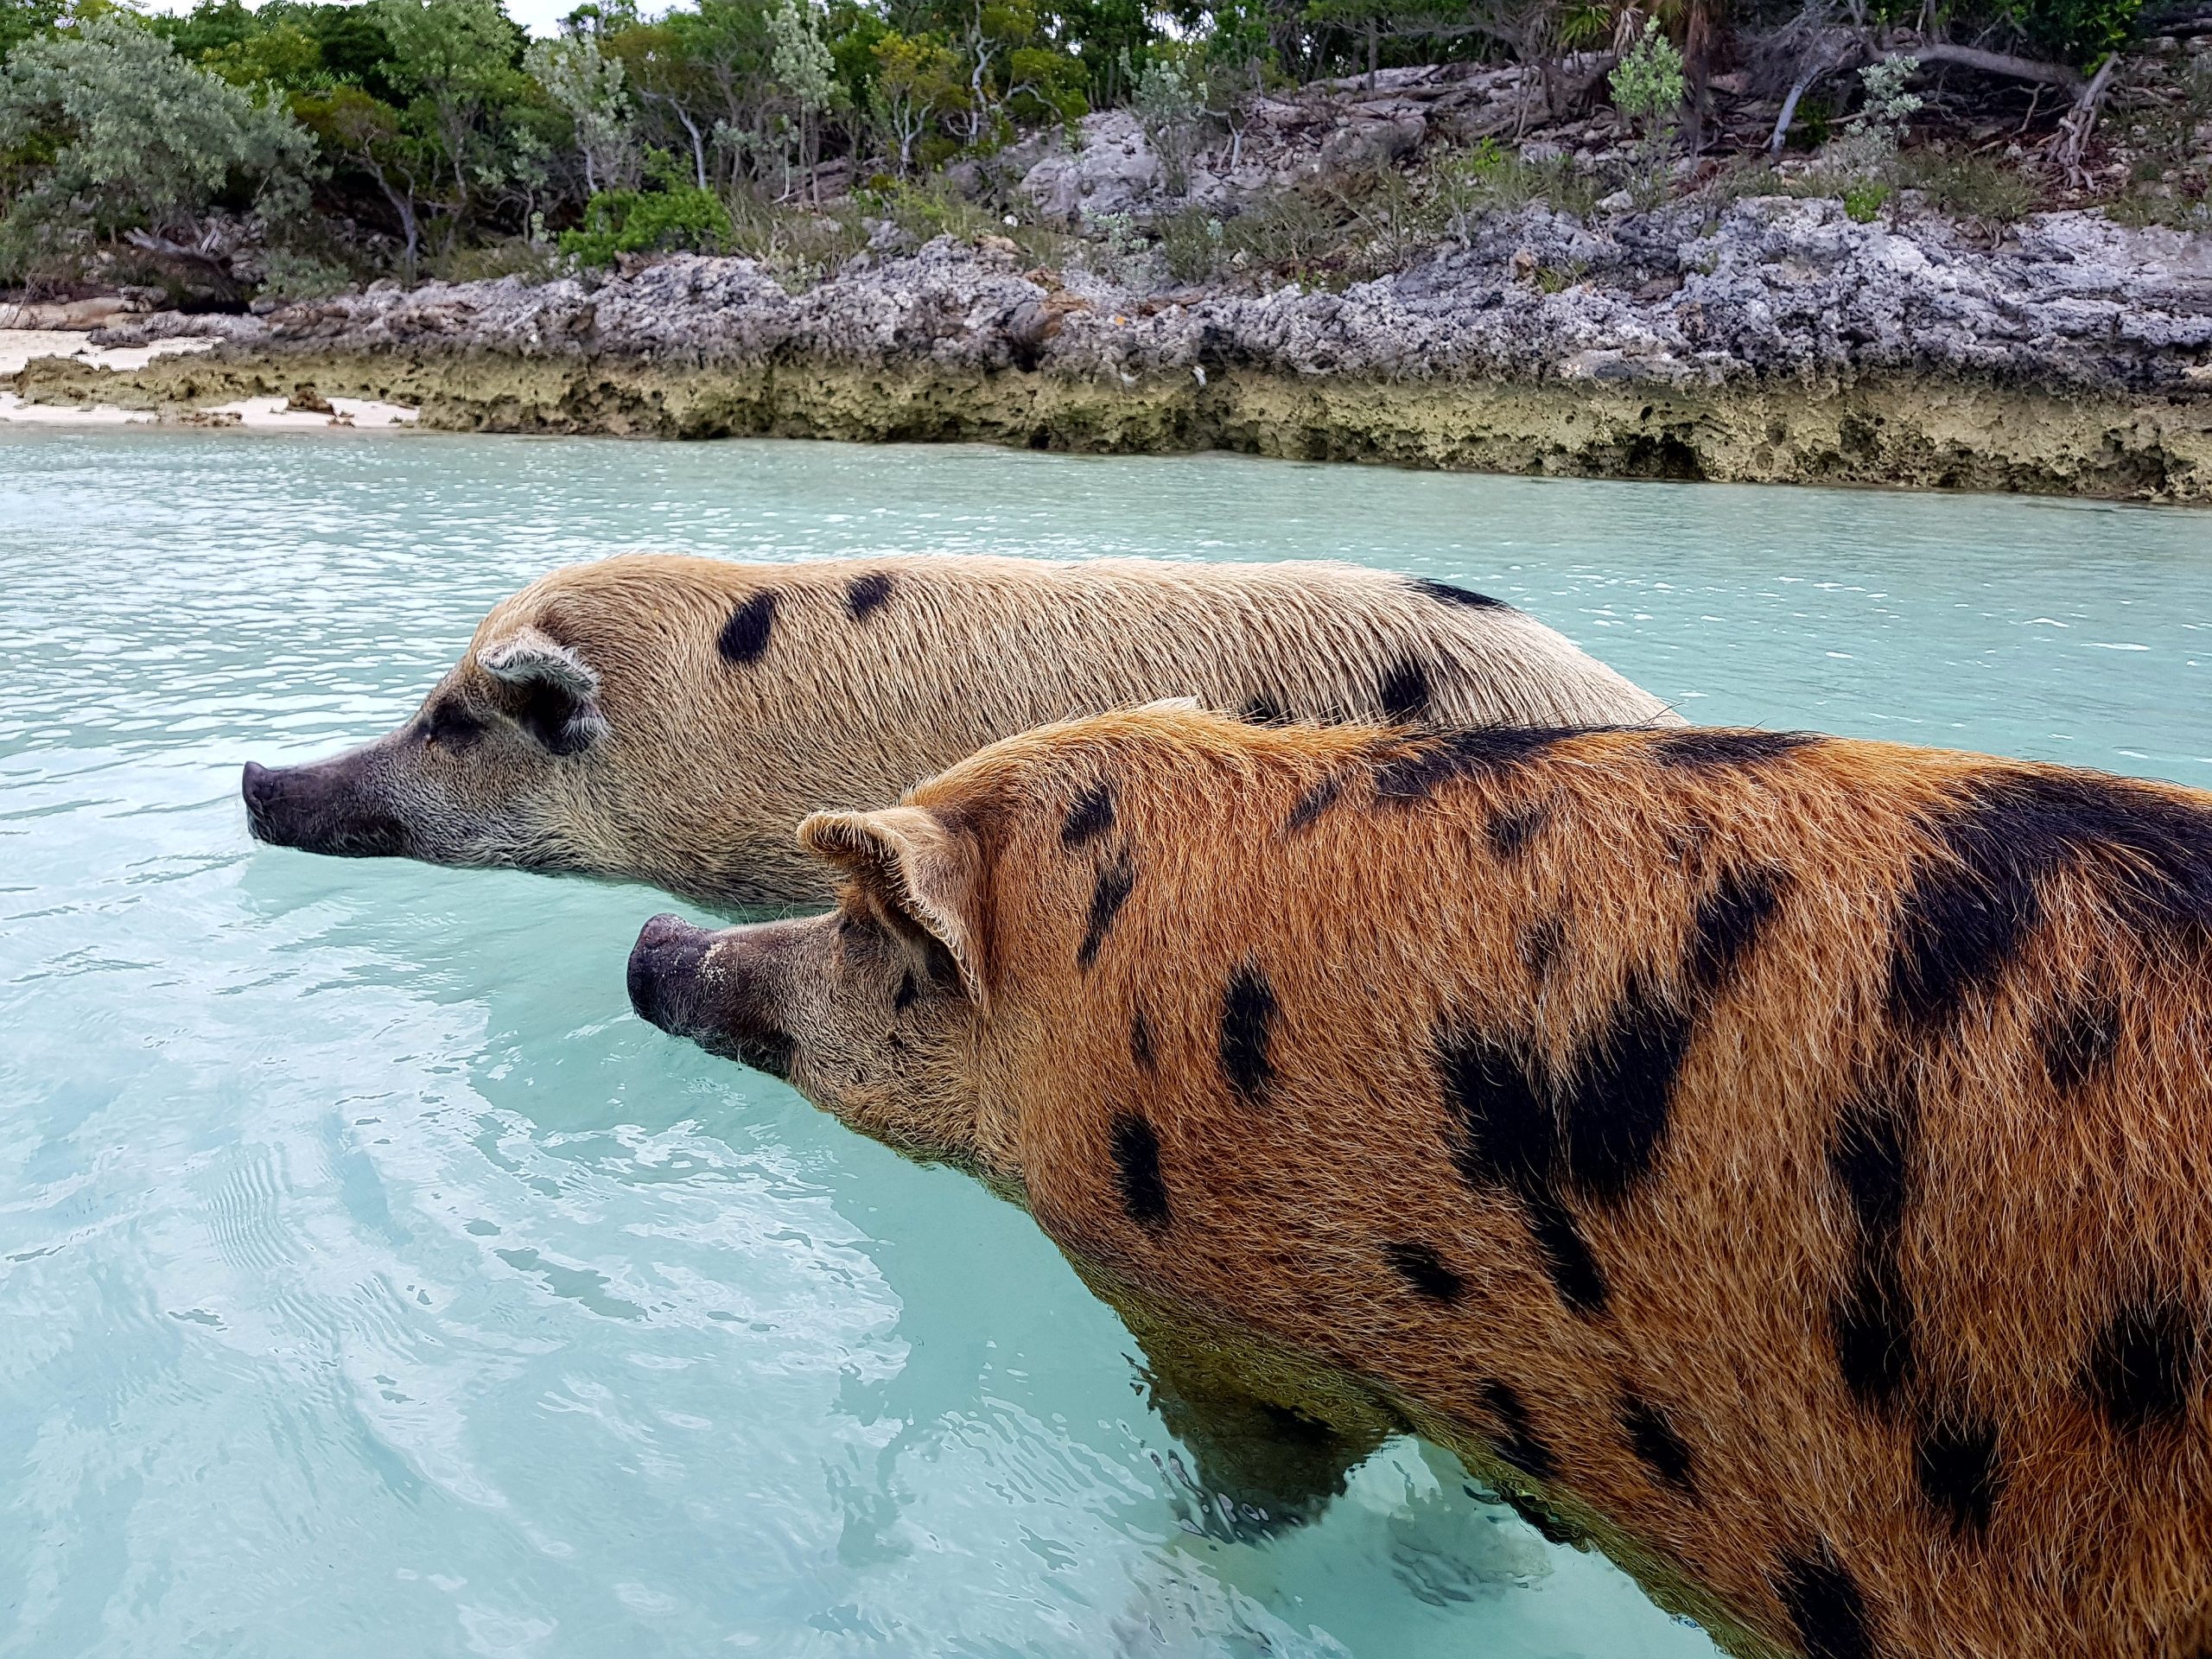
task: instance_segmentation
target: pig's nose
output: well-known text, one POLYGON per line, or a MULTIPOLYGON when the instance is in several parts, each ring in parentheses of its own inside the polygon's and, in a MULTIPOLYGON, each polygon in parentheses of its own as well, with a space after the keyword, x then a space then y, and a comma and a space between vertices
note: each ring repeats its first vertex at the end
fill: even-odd
POLYGON ((275 788, 275 773, 256 762, 247 761, 243 769, 241 792, 257 835, 264 833, 275 788))
POLYGON ((664 912, 645 924, 628 960, 627 988, 633 1008, 640 1017, 672 1034, 686 1035, 696 1007, 698 971, 712 944, 713 933, 664 912))

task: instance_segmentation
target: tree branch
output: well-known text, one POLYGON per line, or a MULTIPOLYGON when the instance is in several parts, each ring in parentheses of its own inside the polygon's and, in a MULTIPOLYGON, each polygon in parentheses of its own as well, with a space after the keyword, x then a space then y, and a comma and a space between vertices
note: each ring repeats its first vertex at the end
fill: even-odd
POLYGON ((1944 42, 1921 42, 1901 46, 1893 42, 1887 54, 1890 59, 1911 58, 1923 64, 1949 64, 2003 76, 2063 87, 2078 93, 2085 85, 2083 78, 2070 67, 1944 42))

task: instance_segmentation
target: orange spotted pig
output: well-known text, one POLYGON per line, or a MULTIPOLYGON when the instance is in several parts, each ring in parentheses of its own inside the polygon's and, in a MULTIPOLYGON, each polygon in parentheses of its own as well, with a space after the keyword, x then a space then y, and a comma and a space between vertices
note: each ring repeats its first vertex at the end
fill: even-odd
POLYGON ((247 765, 242 787, 255 836, 316 852, 566 871, 643 880, 727 908, 767 906, 827 898, 822 867, 796 847, 791 830, 812 810, 877 806, 987 743, 1046 721, 1174 696, 1265 719, 1422 720, 1439 724, 1680 723, 1663 705, 1523 612, 1458 586, 1332 563, 1198 564, 1122 559, 1066 564, 985 556, 885 557, 774 565, 634 555, 556 571, 493 609, 463 656, 401 728, 364 748, 284 770, 247 765))
POLYGON ((632 999, 648 1019, 776 1073, 859 1129, 976 1167, 1020 1192, 1053 1241, 1109 1276, 1360 1374, 1478 1469, 1584 1527, 1647 1581, 1675 1581, 1732 1646, 1829 1659, 1889 1656, 2197 1659, 2212 1651, 2212 798, 2169 785, 1980 756, 1763 731, 1268 729, 1162 707, 1066 723, 1000 742, 880 811, 811 817, 800 839, 845 878, 833 913, 713 934, 658 918, 631 958, 632 999))

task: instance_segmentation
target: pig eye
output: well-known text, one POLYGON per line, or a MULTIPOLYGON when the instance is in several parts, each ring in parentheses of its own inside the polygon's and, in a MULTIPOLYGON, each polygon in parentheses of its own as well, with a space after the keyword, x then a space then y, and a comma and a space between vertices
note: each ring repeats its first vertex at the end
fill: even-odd
POLYGON ((429 711, 424 721, 424 736, 428 741, 456 750, 464 749, 483 734, 484 723, 470 713, 455 698, 448 697, 442 699, 429 711))

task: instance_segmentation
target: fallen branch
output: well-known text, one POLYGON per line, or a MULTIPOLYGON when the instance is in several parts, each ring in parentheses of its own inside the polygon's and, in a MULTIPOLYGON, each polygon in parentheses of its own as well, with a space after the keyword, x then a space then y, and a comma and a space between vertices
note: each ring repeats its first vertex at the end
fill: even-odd
POLYGON ((1888 58, 1913 58, 1923 65, 1948 64, 2002 76, 2063 87, 2078 93, 2085 84, 2082 77, 2070 67, 1943 42, 1918 42, 1901 45, 1892 41, 1888 58))

